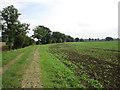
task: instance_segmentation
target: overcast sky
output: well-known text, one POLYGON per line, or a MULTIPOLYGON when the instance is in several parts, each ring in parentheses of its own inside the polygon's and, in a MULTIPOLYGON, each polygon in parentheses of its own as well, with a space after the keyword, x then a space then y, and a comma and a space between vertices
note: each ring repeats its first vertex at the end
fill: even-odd
POLYGON ((31 30, 29 34, 30 35, 32 35, 32 29, 36 27, 38 25, 43 25, 47 27, 51 30, 53 31, 57 31, 67 34, 65 35, 70 35, 74 37, 85 38, 104 38, 108 36, 110 36, 114 38, 117 38, 118 36, 118 1, 120 0, 0 0, 0 9, 1 9, 9 5, 13 5, 18 9, 21 14, 21 15, 19 18, 19 20, 23 23, 29 23, 30 25, 31 30))

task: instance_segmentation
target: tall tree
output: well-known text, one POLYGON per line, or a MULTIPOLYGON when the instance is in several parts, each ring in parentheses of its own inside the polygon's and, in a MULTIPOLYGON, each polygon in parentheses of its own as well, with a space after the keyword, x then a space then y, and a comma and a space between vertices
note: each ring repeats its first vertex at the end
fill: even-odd
POLYGON ((38 43, 39 42, 46 44, 52 42, 50 41, 51 35, 51 30, 48 28, 40 25, 38 26, 37 27, 33 29, 34 33, 33 37, 38 39, 38 43))
POLYGON ((84 42, 84 39, 82 38, 78 41, 83 42, 84 42))
POLYGON ((79 42, 79 38, 75 38, 75 41, 78 42, 79 42))
POLYGON ((66 41, 69 42, 74 42, 74 38, 68 35, 65 37, 67 37, 66 41))
POLYGON ((105 39, 106 41, 110 41, 114 39, 111 37, 106 37, 105 39))
POLYGON ((89 38, 89 41, 91 41, 91 38, 89 38))
POLYGON ((2 35, 6 36, 5 37, 6 44, 10 47, 9 48, 10 50, 14 42, 15 31, 17 27, 16 27, 18 20, 18 16, 19 18, 20 13, 17 12, 19 11, 15 8, 14 7, 12 4, 11 6, 9 6, 5 8, 3 8, 3 11, 2 9, 1 14, 3 18, 3 23, 4 21, 3 26, 2 35))
POLYGON ((14 48, 19 48, 23 47, 23 45, 25 41, 27 36, 26 35, 29 29, 29 24, 24 23, 22 24, 18 19, 18 18, 20 14, 16 8, 15 9, 13 5, 12 5, 10 6, 9 6, 5 8, 3 8, 2 12, 1 10, 1 15, 3 19, 3 23, 2 34, 3 39, 9 47, 10 50, 12 46, 14 48))
POLYGON ((66 35, 62 33, 58 32, 53 32, 52 34, 52 38, 53 36, 54 40, 57 40, 54 42, 59 43, 67 41, 66 40, 66 35))
MULTIPOLYGON (((24 47, 27 40, 29 43, 28 39, 28 36, 26 35, 28 31, 29 29, 30 31, 29 26, 29 24, 23 23, 22 25, 20 22, 16 25, 17 27, 15 31, 15 34, 14 39, 15 37, 13 45, 14 48, 22 48, 24 44, 24 47), (26 37, 27 37, 27 38, 26 39, 26 37)), ((26 46, 28 46, 27 44, 26 46)))
POLYGON ((65 34, 61 33, 61 36, 62 42, 66 42, 67 36, 65 34))

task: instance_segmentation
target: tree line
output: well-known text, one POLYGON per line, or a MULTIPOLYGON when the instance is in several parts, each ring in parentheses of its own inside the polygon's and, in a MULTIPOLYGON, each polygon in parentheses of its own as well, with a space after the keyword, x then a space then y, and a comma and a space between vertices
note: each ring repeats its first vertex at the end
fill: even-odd
POLYGON ((74 38, 68 35, 63 34, 65 33, 57 32, 53 32, 48 28, 44 26, 38 25, 40 26, 37 26, 33 29, 34 33, 35 34, 31 36, 34 38, 37 38, 38 39, 37 44, 43 44, 56 43, 69 42, 73 42, 74 40, 74 38))
POLYGON ((13 49, 22 48, 26 46, 28 46, 34 44, 44 44, 55 43, 70 42, 74 41, 74 38, 68 35, 66 35, 60 32, 53 32, 48 28, 44 26, 40 25, 36 26, 33 30, 34 31, 34 35, 33 35, 29 37, 28 38, 27 33, 29 33, 30 27, 29 29, 30 24, 25 23, 21 23, 18 19, 21 14, 18 11, 13 5, 9 6, 8 6, 2 9, 4 10, 0 11, 0 24, 2 31, 2 42, 6 42, 6 44, 9 48, 9 50, 13 49), (34 39, 36 38, 38 40, 37 43, 34 39))
POLYGON ((13 5, 9 6, 5 8, 4 7, 2 11, 0 11, 0 17, 1 21, 0 23, 2 31, 2 41, 7 43, 5 44, 8 45, 10 51, 10 49, 15 49, 20 48, 31 45, 32 43, 33 45, 34 40, 26 35, 30 29, 29 28, 30 25, 26 23, 21 23, 18 19, 19 16, 21 15, 16 8, 15 9, 13 5))
MULTIPOLYGON (((18 19, 21 14, 18 11, 13 5, 9 6, 8 6, 2 9, 4 10, 0 11, 0 24, 2 31, 2 41, 5 42, 6 42, 6 44, 9 48, 9 50, 13 49, 22 48, 30 45, 37 44, 45 44, 54 43, 71 42, 83 42, 84 40, 83 38, 79 39, 80 38, 74 38, 69 35, 65 35, 64 33, 58 32, 52 32, 49 28, 42 25, 40 25, 36 26, 33 30, 34 34, 33 35, 29 37, 28 35, 27 37, 27 33, 29 33, 30 27, 29 29, 30 24, 25 23, 21 23, 18 19), (37 41, 34 40, 36 37, 37 41)), ((110 37, 105 38, 108 40, 109 40, 113 39, 110 37)), ((89 38, 89 41, 93 40, 89 38)), ((99 39, 94 39, 97 40, 99 39)))

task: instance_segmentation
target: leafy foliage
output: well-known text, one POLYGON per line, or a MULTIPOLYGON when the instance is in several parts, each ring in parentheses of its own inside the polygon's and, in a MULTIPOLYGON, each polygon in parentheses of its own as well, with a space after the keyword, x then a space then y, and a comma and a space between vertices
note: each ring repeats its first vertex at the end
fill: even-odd
POLYGON ((111 37, 106 37, 105 39, 106 41, 110 41, 114 39, 111 37))
POLYGON ((3 8, 3 10, 1 12, 1 16, 3 24, 2 27, 2 37, 4 42, 6 42, 7 46, 8 44, 9 50, 13 48, 20 48, 24 46, 26 46, 30 45, 28 44, 25 45, 25 43, 27 40, 29 44, 29 41, 28 38, 25 37, 29 37, 25 34, 27 34, 28 30, 30 30, 29 28, 29 24, 24 23, 22 24, 18 19, 18 18, 20 14, 16 8, 15 9, 13 5, 12 5, 10 6, 9 6, 5 8, 3 8))
POLYGON ((79 42, 79 38, 75 38, 75 41, 78 42, 79 42))
POLYGON ((75 39, 70 36, 68 36, 62 33, 58 32, 53 32, 48 28, 44 26, 40 26, 40 25, 36 27, 32 30, 34 31, 34 35, 31 36, 38 39, 37 44, 41 44, 42 42, 42 44, 55 43, 59 43, 66 42, 66 41, 70 42, 75 41, 73 40, 75 39))

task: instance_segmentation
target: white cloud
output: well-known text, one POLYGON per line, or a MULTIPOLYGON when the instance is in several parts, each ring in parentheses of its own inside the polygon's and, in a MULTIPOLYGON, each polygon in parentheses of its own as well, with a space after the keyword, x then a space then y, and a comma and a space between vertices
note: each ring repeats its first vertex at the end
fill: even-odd
POLYGON ((26 7, 25 6, 25 4, 24 3, 20 3, 19 0, 0 0, 0 10, 1 10, 6 7, 10 5, 14 5, 17 9, 22 8, 26 7))
POLYGON ((73 35, 75 37, 81 37, 86 38, 87 36, 90 37, 97 37, 97 36, 102 38, 105 37, 105 36, 108 31, 108 35, 110 35, 114 37, 118 37, 117 36, 116 34, 109 34, 112 33, 111 28, 116 28, 115 32, 116 31, 117 33, 118 13, 118 6, 117 8, 118 3, 117 0, 116 1, 114 0, 60 0, 61 2, 61 3, 56 5, 53 9, 52 13, 48 17, 46 20, 47 21, 44 21, 47 26, 51 27, 52 30, 56 30, 61 31, 68 34, 73 35), (103 35, 99 35, 101 33, 103 33, 103 35), (92 34, 93 31, 93 36, 92 34), (97 35, 95 35, 96 33, 97 35))
MULTIPOLYGON (((40 24, 40 25, 44 25, 48 27, 53 31, 59 31, 72 36, 76 37, 80 37, 87 38, 92 37, 96 38, 98 37, 103 38, 108 35, 108 36, 117 37, 118 29, 118 1, 120 0, 7 0, 10 2, 8 3, 12 3, 17 6, 15 7, 22 8, 23 8, 27 6, 25 3, 41 3, 52 6, 51 11, 51 12, 44 16, 42 20, 41 20, 37 17, 30 19, 25 18, 30 16, 24 16, 24 13, 22 13, 22 17, 19 19, 23 22, 25 22, 30 23, 32 28, 40 24)), ((3 1, 5 0, 1 0, 3 1)))
POLYGON ((51 5, 56 1, 54 0, 23 0, 25 1, 20 0, 23 2, 30 2, 39 3, 43 3, 51 5))
POLYGON ((41 3, 49 5, 53 5, 56 1, 57 0, 0 0, 0 9, 4 8, 5 7, 10 5, 14 5, 17 9, 23 8, 27 6, 25 3, 41 3))

